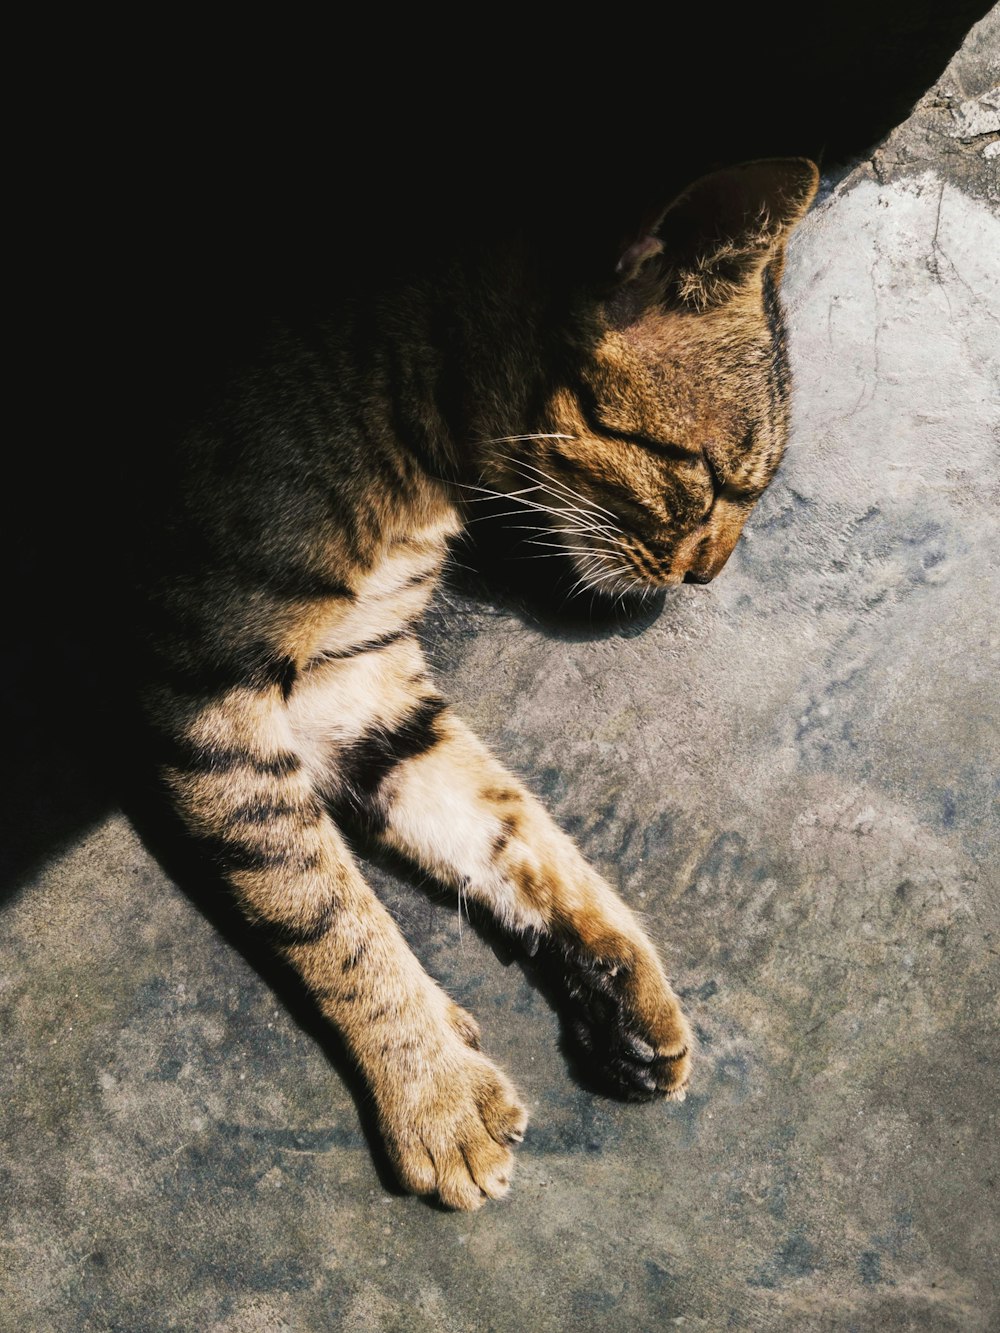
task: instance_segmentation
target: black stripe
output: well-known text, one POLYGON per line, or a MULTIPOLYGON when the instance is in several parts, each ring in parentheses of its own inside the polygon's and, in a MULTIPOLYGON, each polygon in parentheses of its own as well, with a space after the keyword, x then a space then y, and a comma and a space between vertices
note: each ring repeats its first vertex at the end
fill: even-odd
POLYGON ((511 835, 504 833, 495 837, 491 846, 491 858, 495 860, 504 852, 511 840, 511 835))
POLYGON ((779 394, 779 400, 783 403, 789 393, 791 385, 791 371, 787 353, 787 345, 783 336, 773 344, 773 352, 772 363, 777 382, 779 394))
POLYGON ((665 561, 656 561, 651 553, 647 552, 638 539, 633 538, 625 548, 627 553, 632 559, 639 570, 654 582, 663 574, 665 561))
POLYGON ((220 836, 203 836, 197 840, 205 853, 225 871, 242 870, 255 871, 280 868, 301 872, 316 869, 322 859, 317 851, 307 851, 291 846, 266 849, 220 836))
POLYGON ((264 919, 259 921, 275 945, 284 948, 314 944, 323 939, 331 930, 335 924, 340 905, 338 900, 332 899, 311 921, 301 925, 264 919))
POLYGON ((193 657, 191 642, 162 640, 150 644, 145 651, 146 660, 141 668, 150 679, 168 686, 177 693, 199 696, 217 696, 239 687, 263 691, 279 685, 285 700, 289 697, 297 675, 295 664, 290 658, 280 655, 265 641, 244 646, 208 645, 206 655, 193 657))
POLYGON ((240 825, 263 825, 283 816, 290 815, 298 815, 301 819, 300 827, 304 828, 315 824, 321 817, 322 811, 317 803, 308 801, 304 803, 293 803, 260 799, 240 806, 227 817, 225 823, 228 828, 240 825))
POLYGON ((362 960, 368 951, 368 944, 364 941, 357 945, 350 955, 345 959, 342 965, 342 972, 345 974, 355 969, 362 960))
POLYGON ((439 697, 430 697, 422 700, 398 726, 390 732, 378 727, 343 749, 339 756, 341 794, 336 804, 344 808, 344 812, 362 817, 378 829, 384 828, 386 814, 378 806, 379 789, 387 777, 399 764, 423 754, 434 746, 440 737, 435 723, 447 704, 439 697))
POLYGON ((308 666, 310 668, 328 661, 347 660, 371 651, 378 650, 407 637, 409 633, 409 625, 400 629, 368 641, 354 645, 339 651, 324 651, 309 661, 308 666))
MULTIPOLYGON (((760 488, 745 488, 726 481, 722 478, 707 451, 705 452, 704 461, 709 472, 715 497, 724 499, 731 502, 755 502, 764 491, 760 488)), ((739 447, 740 453, 745 454, 751 451, 753 445, 754 431, 752 426, 746 430, 739 447)))
POLYGON ((783 324, 780 303, 771 265, 764 268, 762 289, 764 310, 769 330, 772 341, 779 341, 783 335, 783 324))
POLYGON ((775 418, 778 412, 781 381, 777 360, 783 337, 780 307, 778 303, 777 293, 770 265, 764 269, 762 285, 763 306, 771 342, 771 355, 766 366, 767 386, 771 418, 775 418))
POLYGON ((280 674, 274 683, 280 686, 283 699, 287 701, 291 694, 298 676, 298 670, 292 658, 284 658, 280 665, 280 674))
POLYGON ((412 458, 405 452, 392 447, 381 424, 377 435, 373 430, 368 418, 368 408, 366 403, 359 401, 355 417, 362 440, 366 463, 380 482, 397 497, 406 497, 412 489, 413 477, 417 472, 412 458))
POLYGON ((197 743, 186 737, 160 735, 154 738, 155 753, 159 764, 189 772, 203 772, 222 773, 244 768, 263 775, 279 777, 292 774, 300 769, 300 759, 292 753, 282 752, 267 757, 256 755, 249 751, 197 743))

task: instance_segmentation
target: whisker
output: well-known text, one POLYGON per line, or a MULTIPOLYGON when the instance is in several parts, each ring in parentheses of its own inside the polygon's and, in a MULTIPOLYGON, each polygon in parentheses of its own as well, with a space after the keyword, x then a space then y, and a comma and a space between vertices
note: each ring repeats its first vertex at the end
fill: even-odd
MULTIPOLYGON (((466 502, 473 503, 482 502, 486 499, 519 499, 527 506, 555 516, 565 517, 575 514, 584 519, 593 521, 594 530, 621 532, 620 522, 614 514, 566 485, 558 482, 543 470, 510 456, 500 456, 533 485, 511 492, 502 492, 490 487, 457 482, 453 483, 463 489, 479 492, 478 498, 466 502), (525 498, 539 491, 546 493, 563 502, 558 508, 525 498), (523 467, 546 479, 551 485, 541 484, 523 473, 523 467), (566 502, 571 499, 582 500, 582 506, 566 502), (612 520, 611 524, 606 523, 602 515, 612 520)), ((503 514, 488 517, 500 517, 511 516, 511 510, 503 514)), ((575 525, 577 520, 570 518, 570 522, 575 525)), ((557 438, 552 434, 545 438, 557 438)), ((566 435, 559 438, 573 438, 566 435)))
POLYGON ((610 571, 602 572, 597 578, 588 579, 588 585, 595 590, 600 584, 619 577, 626 577, 626 571, 620 566, 610 571))
POLYGON ((528 559, 557 558, 568 551, 582 557, 606 561, 615 559, 613 553, 601 553, 578 548, 564 548, 560 551, 555 553, 545 553, 534 555, 526 555, 518 558, 528 559))
MULTIPOLYGON (((584 514, 589 517, 598 518, 602 514, 608 518, 614 520, 617 526, 618 521, 615 516, 601 506, 596 506, 584 496, 568 488, 561 488, 555 483, 553 478, 548 477, 548 481, 554 483, 550 485, 536 482, 537 488, 564 502, 565 507, 584 514), (582 501, 582 505, 565 504, 574 499, 582 501)), ((520 460, 507 458, 503 460, 511 464, 516 472, 520 470, 520 460)), ((526 480, 531 481, 535 480, 521 471, 520 475, 526 480)), ((543 476, 548 476, 539 469, 531 468, 543 476)))
MULTIPOLYGON (((537 525, 522 524, 512 525, 507 524, 503 529, 508 532, 534 532, 554 536, 558 533, 563 533, 571 537, 588 536, 593 540, 604 540, 621 549, 625 549, 622 538, 613 536, 601 529, 587 526, 569 524, 563 527, 551 524, 537 525)), ((469 524, 485 521, 484 516, 471 520, 469 524)), ((496 515, 497 519, 505 515, 496 515)))
MULTIPOLYGON (((564 508, 555 508, 537 501, 521 498, 520 503, 528 508, 549 514, 554 517, 567 517, 567 510, 564 508)), ((496 498, 508 498, 503 496, 499 496, 496 498)), ((594 517, 590 515, 583 515, 586 517, 594 517)), ((576 521, 570 518, 571 523, 576 521)))
MULTIPOLYGON (((611 525, 604 522, 601 515, 578 506, 564 503, 558 507, 554 508, 539 501, 525 501, 523 503, 534 506, 554 515, 559 516, 570 517, 571 522, 579 521, 569 516, 578 515, 585 520, 597 520, 603 527, 611 527, 611 525)), ((566 499, 547 487, 540 485, 536 488, 556 496, 557 499, 566 499)), ((616 530, 620 530, 619 526, 615 525, 616 530)), ((523 494, 518 492, 513 494, 523 494)))
MULTIPOLYGON (((530 494, 539 490, 545 490, 546 488, 537 483, 518 491, 508 492, 500 491, 480 485, 456 482, 452 484, 463 488, 483 492, 486 498, 510 499, 526 494, 530 494)), ((465 502, 472 503, 482 502, 482 499, 472 499, 465 502)))
POLYGON ((456 559, 452 558, 445 561, 442 569, 447 569, 451 567, 455 567, 460 568, 474 574, 478 572, 472 567, 456 559))
POLYGON ((502 456, 506 461, 527 469, 542 477, 554 487, 561 487, 566 495, 579 500, 602 512, 617 523, 619 521, 616 515, 594 501, 586 497, 564 482, 559 480, 535 465, 509 456, 502 456))
MULTIPOLYGON (((468 524, 483 522, 492 519, 497 519, 514 516, 525 516, 522 509, 505 511, 498 514, 489 514, 476 516, 468 521, 468 524)), ((543 509, 543 512, 551 513, 554 517, 558 516, 559 511, 543 509)), ((546 525, 544 529, 540 527, 539 530, 552 530, 551 525, 546 525)), ((506 525, 513 528, 516 525, 506 525)))
MULTIPOLYGON (((623 537, 602 526, 579 524, 572 521, 564 525, 549 524, 545 525, 505 525, 505 531, 534 531, 543 532, 553 535, 557 533, 564 533, 573 536, 580 536, 589 535, 598 540, 606 540, 620 546, 624 545, 623 537)), ((483 520, 476 519, 469 522, 477 522, 483 520)))
POLYGON ((567 552, 581 554, 592 554, 606 557, 610 557, 618 553, 609 551, 605 552, 595 551, 591 548, 581 548, 569 546, 562 543, 552 542, 545 542, 534 539, 524 539, 523 544, 529 544, 539 546, 546 546, 551 547, 561 552, 567 552))
POLYGON ((559 433, 528 433, 517 435, 511 435, 504 437, 498 437, 476 441, 479 444, 486 444, 516 442, 545 439, 557 439, 572 440, 575 436, 559 433))

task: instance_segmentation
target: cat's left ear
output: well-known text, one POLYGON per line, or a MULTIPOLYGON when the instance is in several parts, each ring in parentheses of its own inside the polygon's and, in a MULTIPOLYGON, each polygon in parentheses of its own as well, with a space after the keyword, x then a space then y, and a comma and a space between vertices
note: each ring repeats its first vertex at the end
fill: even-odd
POLYGON ((623 251, 615 272, 620 282, 628 284, 654 270, 664 298, 701 310, 724 304, 754 280, 768 262, 774 264, 776 278, 780 276, 788 234, 809 208, 818 187, 819 174, 815 164, 804 158, 760 160, 714 172, 691 185, 623 251))

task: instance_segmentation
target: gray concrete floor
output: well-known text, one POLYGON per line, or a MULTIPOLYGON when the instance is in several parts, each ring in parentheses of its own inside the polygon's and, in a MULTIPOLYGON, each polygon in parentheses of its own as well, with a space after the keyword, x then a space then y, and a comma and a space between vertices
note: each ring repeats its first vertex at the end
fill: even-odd
POLYGON ((120 814, 108 817, 7 906, 0 974, 5 1201, 0 1328, 15 1330, 255 1330, 882 1329, 983 1330, 1000 1326, 997 1286, 998 847, 996 804, 1000 276, 999 8, 982 23, 908 123, 826 195, 795 238, 786 281, 797 383, 794 436, 787 461, 723 577, 709 588, 682 587, 642 629, 560 639, 521 618, 454 591, 438 602, 427 636, 444 684, 462 712, 539 793, 649 924, 697 1026, 701 1056, 684 1106, 625 1106, 590 1094, 570 1077, 553 1012, 522 971, 399 872, 369 868, 426 967, 482 1020, 486 1049, 514 1076, 533 1114, 510 1199, 473 1216, 447 1214, 387 1188, 343 1068, 164 871, 120 814))

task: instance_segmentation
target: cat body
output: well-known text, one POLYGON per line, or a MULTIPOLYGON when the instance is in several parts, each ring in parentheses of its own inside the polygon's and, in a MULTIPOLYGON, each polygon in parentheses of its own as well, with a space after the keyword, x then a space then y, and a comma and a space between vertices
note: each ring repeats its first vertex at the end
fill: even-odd
POLYGON ((341 832, 358 826, 485 910, 532 952, 541 946, 559 956, 574 1006, 576 1036, 606 1079, 625 1096, 683 1098, 691 1068, 691 1035, 655 950, 634 916, 539 805, 450 709, 433 684, 415 632, 449 550, 480 497, 505 497, 548 552, 573 563, 579 583, 616 594, 713 578, 733 548, 748 512, 778 467, 787 427, 788 383, 777 294, 785 238, 815 193, 816 169, 799 160, 756 164, 708 178, 623 244, 598 278, 582 282, 519 241, 342 303, 334 316, 274 324, 252 360, 234 370, 166 458, 142 504, 133 578, 142 703, 160 774, 181 821, 216 864, 249 918, 266 931, 340 1033, 371 1089, 386 1144, 403 1184, 462 1209, 505 1194, 527 1116, 509 1079, 479 1051, 477 1024, 426 975, 361 875, 341 832))

